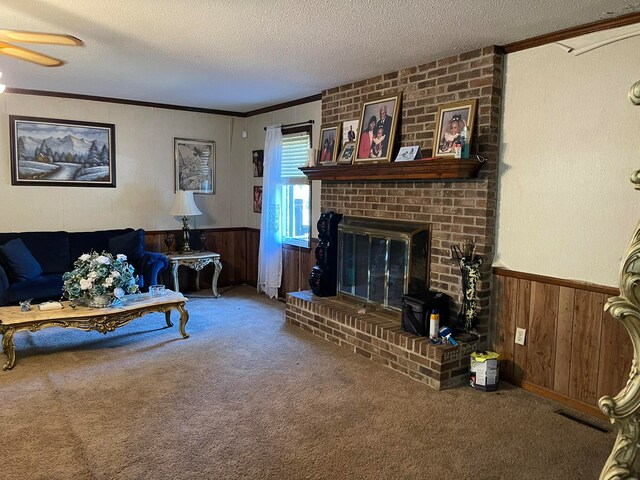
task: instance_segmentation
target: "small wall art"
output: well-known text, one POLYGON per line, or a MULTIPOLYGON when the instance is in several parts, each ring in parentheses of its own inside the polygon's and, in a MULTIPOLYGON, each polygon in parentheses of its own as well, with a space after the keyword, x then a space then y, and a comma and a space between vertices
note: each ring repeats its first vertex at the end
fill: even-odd
POLYGON ((262 213, 263 186, 254 186, 253 189, 253 212, 256 213, 262 213))
POLYGON ((255 150, 252 152, 253 174, 254 177, 263 177, 264 159, 264 150, 255 150))

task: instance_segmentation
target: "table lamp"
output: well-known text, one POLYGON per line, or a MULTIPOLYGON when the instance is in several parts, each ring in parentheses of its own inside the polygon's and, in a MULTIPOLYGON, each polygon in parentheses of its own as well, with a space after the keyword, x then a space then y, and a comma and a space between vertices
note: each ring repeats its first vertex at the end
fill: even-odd
POLYGON ((182 229, 183 235, 182 247, 180 249, 180 253, 187 253, 192 251, 189 245, 189 226, 188 224, 189 218, 187 217, 202 214, 195 204, 192 191, 186 191, 180 190, 176 192, 174 204, 169 213, 176 216, 182 216, 183 225, 182 229))

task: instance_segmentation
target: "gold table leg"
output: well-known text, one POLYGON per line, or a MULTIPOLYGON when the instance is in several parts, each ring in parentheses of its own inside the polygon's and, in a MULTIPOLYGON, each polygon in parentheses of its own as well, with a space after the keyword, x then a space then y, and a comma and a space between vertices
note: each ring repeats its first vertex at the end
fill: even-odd
POLYGON ((185 328, 189 318, 189 314, 185 308, 185 302, 178 304, 177 309, 180 313, 180 319, 179 330, 184 339, 189 338, 189 334, 186 332, 185 328))
POLYGON ((7 358, 7 362, 3 366, 3 370, 7 370, 12 369, 15 364, 15 348, 13 339, 14 333, 14 328, 8 328, 3 331, 2 345, 3 351, 7 358))

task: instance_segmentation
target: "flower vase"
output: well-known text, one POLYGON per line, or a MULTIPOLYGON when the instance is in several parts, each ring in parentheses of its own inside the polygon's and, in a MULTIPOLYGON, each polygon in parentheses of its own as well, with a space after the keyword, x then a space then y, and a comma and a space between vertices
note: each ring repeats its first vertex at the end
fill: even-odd
POLYGON ((115 298, 110 295, 96 295, 87 299, 87 306, 93 308, 105 308, 111 305, 115 298))

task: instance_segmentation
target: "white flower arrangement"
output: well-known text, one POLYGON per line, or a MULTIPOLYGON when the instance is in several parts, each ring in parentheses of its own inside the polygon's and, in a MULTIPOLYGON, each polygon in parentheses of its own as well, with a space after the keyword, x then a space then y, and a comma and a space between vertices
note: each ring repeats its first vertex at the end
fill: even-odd
POLYGON ((89 303, 91 299, 100 296, 107 296, 113 299, 120 299, 126 294, 132 294, 138 292, 137 278, 134 274, 134 267, 128 263, 126 255, 119 254, 114 258, 111 254, 104 251, 100 254, 94 251, 81 255, 74 263, 74 269, 63 274, 63 289, 65 297, 73 301, 81 299, 89 303))

